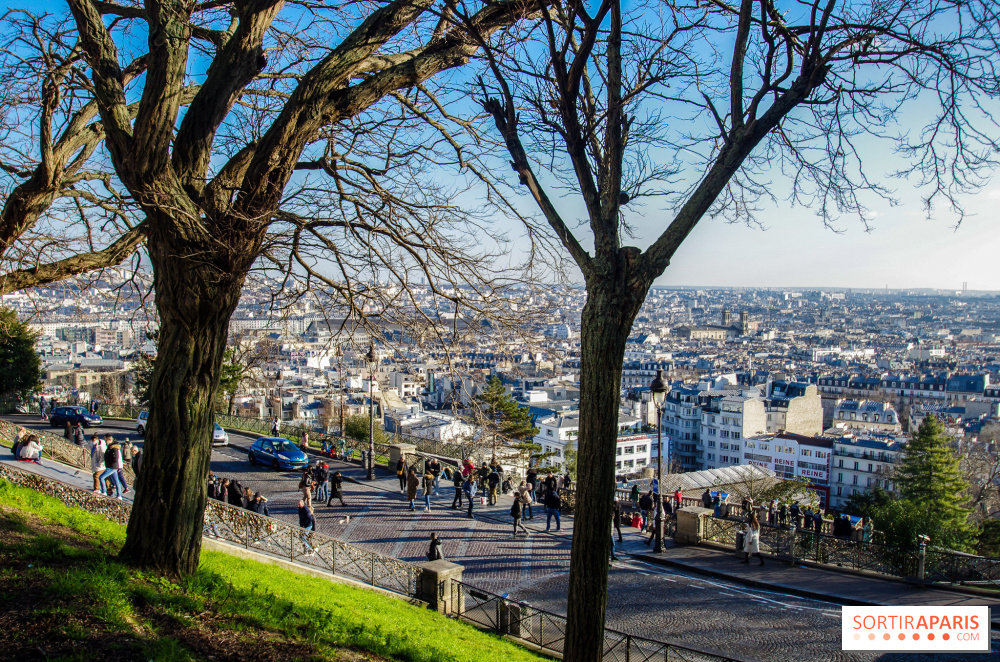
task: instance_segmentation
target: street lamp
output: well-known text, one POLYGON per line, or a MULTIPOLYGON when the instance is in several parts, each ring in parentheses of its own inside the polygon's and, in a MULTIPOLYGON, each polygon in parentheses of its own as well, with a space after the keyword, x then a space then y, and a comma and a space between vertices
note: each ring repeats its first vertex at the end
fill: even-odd
POLYGON ((374 410, 373 387, 374 372, 377 360, 373 341, 371 343, 366 357, 369 369, 369 389, 370 393, 369 404, 370 423, 369 438, 369 447, 367 469, 367 480, 374 480, 374 410))
POLYGON ((654 553, 662 553, 663 523, 664 512, 662 500, 663 487, 662 478, 663 451, 662 446, 662 412, 667 390, 666 385, 662 378, 662 370, 658 369, 656 376, 650 385, 652 399, 657 411, 657 435, 658 445, 657 478, 656 509, 654 527, 655 542, 654 553))

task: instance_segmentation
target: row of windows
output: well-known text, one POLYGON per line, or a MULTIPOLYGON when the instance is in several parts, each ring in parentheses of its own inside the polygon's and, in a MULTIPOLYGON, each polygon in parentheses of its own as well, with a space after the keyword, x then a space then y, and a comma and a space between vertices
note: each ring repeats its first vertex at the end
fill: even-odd
POLYGON ((635 460, 616 461, 616 469, 629 468, 637 467, 641 467, 645 466, 647 461, 646 458, 639 458, 635 460))
POLYGON ((635 447, 631 446, 619 447, 616 450, 616 455, 620 455, 645 454, 648 447, 644 444, 635 447))

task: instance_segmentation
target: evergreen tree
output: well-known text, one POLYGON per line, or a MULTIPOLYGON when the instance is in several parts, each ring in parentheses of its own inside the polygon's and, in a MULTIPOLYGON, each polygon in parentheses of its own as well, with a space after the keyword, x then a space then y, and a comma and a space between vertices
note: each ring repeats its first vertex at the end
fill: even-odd
POLYGON ((488 383, 486 389, 475 399, 479 405, 481 417, 482 441, 491 446, 494 454, 499 446, 506 442, 528 441, 540 431, 532 425, 532 418, 529 409, 521 407, 506 390, 495 374, 488 383))
POLYGON ((968 485, 961 475, 958 458, 951 447, 942 425, 933 415, 928 415, 921 424, 916 434, 906 450, 896 481, 902 498, 912 510, 936 521, 938 540, 931 539, 933 544, 963 548, 967 547, 972 530, 969 521, 970 510, 966 506, 968 485))
POLYGON ((41 381, 41 360, 37 353, 35 345, 38 334, 31 331, 25 323, 18 319, 17 313, 9 309, 0 309, 0 397, 26 399, 39 390, 41 381))

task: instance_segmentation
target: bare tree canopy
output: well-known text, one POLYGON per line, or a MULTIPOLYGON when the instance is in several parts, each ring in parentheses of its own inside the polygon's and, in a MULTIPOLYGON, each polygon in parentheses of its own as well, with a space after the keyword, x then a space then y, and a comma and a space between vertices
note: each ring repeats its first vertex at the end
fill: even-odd
POLYGON ((617 414, 625 343, 635 317, 652 284, 699 221, 708 215, 753 222, 763 201, 783 195, 810 208, 828 223, 842 213, 864 218, 866 203, 874 196, 891 196, 888 187, 865 164, 873 148, 902 147, 910 173, 927 186, 928 203, 942 196, 954 202, 959 193, 980 183, 995 155, 996 124, 983 105, 996 90, 995 45, 988 32, 997 25, 992 4, 933 0, 847 1, 701 0, 624 5, 616 0, 586 4, 557 2, 521 35, 482 40, 492 75, 479 82, 479 97, 504 143, 516 178, 581 271, 589 293, 582 318, 579 502, 573 540, 565 658, 577 662, 601 660, 617 414), (658 196, 667 210, 645 250, 627 244, 634 231, 628 220, 637 206, 658 196), (915 105, 926 130, 906 125, 898 111, 915 105))
MULTIPOLYGON (((490 36, 532 13, 532 2, 483 2, 462 26, 449 22, 449 3, 414 0, 373 3, 254 0, 67 1, 68 10, 42 16, 10 11, 3 18, 6 140, 0 158, 9 186, 0 223, 5 292, 116 264, 142 246, 150 266, 160 327, 142 479, 122 558, 174 576, 194 571, 198 563, 212 415, 231 315, 251 270, 271 270, 285 278, 280 298, 295 300, 313 287, 354 315, 383 314, 406 295, 406 285, 419 276, 452 313, 461 309, 474 319, 502 310, 505 292, 492 289, 503 237, 492 237, 478 209, 462 209, 456 202, 471 182, 486 179, 455 137, 464 124, 445 113, 444 102, 429 85, 435 75, 467 63, 480 46, 469 32, 490 36)), ((502 194, 488 187, 488 196, 502 204, 502 194)), ((437 321, 433 310, 413 313, 437 321)))

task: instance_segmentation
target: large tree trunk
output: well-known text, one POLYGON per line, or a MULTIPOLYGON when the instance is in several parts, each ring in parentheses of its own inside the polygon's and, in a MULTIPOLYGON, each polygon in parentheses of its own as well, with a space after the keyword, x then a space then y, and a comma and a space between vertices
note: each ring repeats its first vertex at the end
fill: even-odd
POLYGON ((199 561, 210 460, 215 397, 228 336, 229 320, 239 300, 246 269, 223 259, 226 251, 209 252, 204 249, 213 243, 203 238, 188 242, 180 231, 173 235, 150 234, 149 253, 153 268, 157 308, 160 320, 158 354, 150 384, 150 411, 133 512, 143 516, 130 518, 120 559, 174 578, 195 572, 199 561))
POLYGON ((600 662, 602 658, 607 586, 607 574, 611 544, 611 522, 615 480, 615 453, 617 440, 622 366, 626 342, 636 315, 648 289, 626 277, 593 280, 588 285, 588 298, 582 314, 581 343, 580 416, 577 465, 578 469, 568 604, 568 618, 564 657, 567 662, 600 662))

